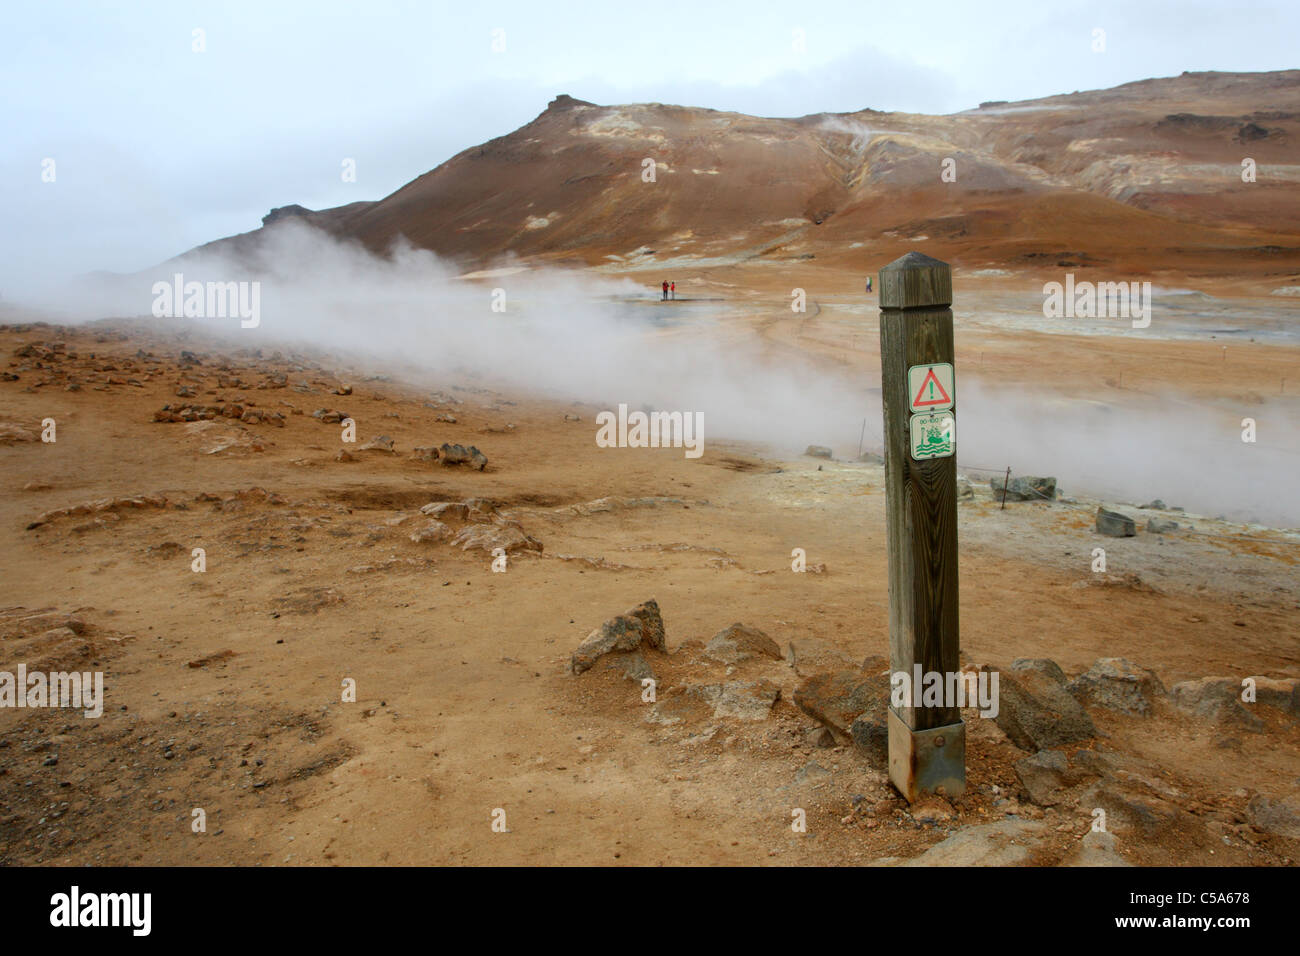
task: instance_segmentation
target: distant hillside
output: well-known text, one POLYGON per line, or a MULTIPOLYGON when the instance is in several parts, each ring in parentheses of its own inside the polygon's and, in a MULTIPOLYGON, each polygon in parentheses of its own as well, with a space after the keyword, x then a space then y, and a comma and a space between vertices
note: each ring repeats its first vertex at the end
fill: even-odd
MULTIPOLYGON (((314 212, 295 205, 272 210, 263 229, 296 217, 382 252, 399 237, 470 265, 510 253, 634 269, 669 257, 705 264, 714 259, 815 258, 834 265, 916 246, 961 265, 1021 267, 1125 263, 1189 274, 1293 274, 1300 265, 1300 72, 1252 74, 1196 73, 1017 103, 992 103, 947 117, 865 111, 779 119, 660 104, 598 106, 561 94, 532 123, 461 153, 381 200, 314 212), (1242 160, 1257 162, 1257 183, 1242 182, 1242 160), (643 160, 656 163, 656 183, 642 182, 643 160), (947 159, 956 181, 940 179, 947 159)), ((261 229, 196 249, 245 251, 256 244, 261 229)))

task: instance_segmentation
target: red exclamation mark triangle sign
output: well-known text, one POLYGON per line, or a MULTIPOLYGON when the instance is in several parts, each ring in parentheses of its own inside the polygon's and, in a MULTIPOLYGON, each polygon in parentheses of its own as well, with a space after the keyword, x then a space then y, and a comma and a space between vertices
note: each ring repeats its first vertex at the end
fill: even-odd
POLYGON ((931 368, 927 372, 916 395, 912 401, 912 407, 921 407, 950 404, 952 400, 935 374, 935 370, 931 368))

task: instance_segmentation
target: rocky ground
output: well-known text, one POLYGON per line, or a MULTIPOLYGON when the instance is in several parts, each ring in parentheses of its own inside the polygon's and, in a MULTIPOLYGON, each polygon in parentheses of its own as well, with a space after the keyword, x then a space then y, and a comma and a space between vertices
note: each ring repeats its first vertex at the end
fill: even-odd
POLYGON ((391 863, 1166 864, 1291 865, 1300 857, 1300 704, 1294 535, 1074 494, 998 504, 987 475, 971 472, 959 507, 964 666, 999 671, 1003 696, 996 719, 966 710, 969 790, 909 807, 888 785, 880 736, 888 654, 882 470, 869 460, 775 459, 750 447, 713 441, 699 461, 672 449, 600 450, 592 442, 594 408, 489 391, 469 379, 430 386, 393 382, 334 356, 239 349, 173 329, 109 321, 73 329, 29 324, 0 327, 0 668, 103 670, 106 708, 97 720, 69 710, 0 710, 0 861, 7 863, 391 863), (1133 537, 1105 538, 1094 529, 1099 505, 1136 518, 1133 537), (1098 541, 1108 549, 1109 571, 1090 569, 1098 541), (792 549, 807 551, 806 571, 792 572, 792 549), (1149 531, 1151 519, 1180 522, 1177 530, 1149 531))

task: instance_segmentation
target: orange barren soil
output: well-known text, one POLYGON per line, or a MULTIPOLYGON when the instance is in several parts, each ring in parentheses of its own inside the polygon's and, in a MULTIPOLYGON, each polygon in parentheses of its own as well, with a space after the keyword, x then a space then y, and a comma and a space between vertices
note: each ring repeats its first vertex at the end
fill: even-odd
MULTIPOLYGON (((857 384, 880 385, 876 297, 863 295, 864 276, 912 248, 953 264, 959 394, 981 396, 994 439, 1056 426, 1100 477, 1132 478, 1153 457, 1211 504, 1203 516, 1157 485, 1136 500, 1096 500, 1083 472, 1058 474, 1064 498, 996 504, 987 479, 1009 462, 959 459, 960 619, 964 664, 1001 675, 999 716, 968 710, 968 792, 908 807, 889 786, 880 739, 889 678, 882 468, 850 446, 821 459, 706 435, 705 451, 597 447, 595 414, 631 397, 596 406, 526 393, 527 368, 496 393, 471 376, 401 380, 392 366, 359 370, 355 359, 209 338, 201 323, 105 321, 74 328, 14 323, 0 328, 0 670, 103 670, 105 713, 0 708, 0 861, 7 863, 1162 864, 1291 865, 1300 855, 1299 536, 1213 517, 1257 503, 1294 516, 1300 284, 1300 72, 1192 74, 936 117, 873 111, 779 120, 657 104, 602 106, 560 95, 527 126, 462 153, 384 198, 320 211, 281 206, 256 231, 206 244, 147 273, 117 278, 125 315, 146 313, 150 284, 178 273, 246 282, 323 252, 294 240, 302 223, 379 254, 404 241, 490 280, 549 264, 654 287, 675 280, 682 303, 620 303, 672 311, 655 353, 708 343, 721 366, 732 344, 857 384), (1152 282, 1156 304, 1150 329, 1043 318, 1042 282, 1152 282), (571 656, 588 635, 610 625, 644 642, 573 674, 571 656), (1168 417, 1106 449, 1061 423, 1124 425, 1156 407, 1168 417), (1097 506, 1119 507, 1137 520, 1135 537, 1103 538, 1093 529, 1097 506), (487 460, 448 465, 443 443, 475 446, 487 460), (1237 422, 1256 414, 1261 438, 1244 453, 1237 422), (1246 452, 1274 464, 1261 475, 1233 464, 1246 452), (342 442, 342 417, 357 422, 356 443, 342 442)), ((397 273, 384 270, 340 338, 378 339, 397 273)), ((289 319, 310 324, 335 306, 330 289, 289 319)), ((802 447, 834 424, 811 403, 802 447)), ((463 327, 478 344, 493 342, 470 308, 463 327)), ((443 342, 411 320, 427 357, 443 342)))
MULTIPOLYGON (((560 864, 1085 863, 1288 865, 1300 858, 1295 799, 1300 780, 1295 536, 1195 517, 1199 532, 1101 540, 1091 528, 1096 501, 995 503, 984 480, 959 502, 962 642, 965 663, 1003 672, 1003 711, 1018 706, 1007 686, 1042 689, 1043 673, 1012 670, 1019 658, 1051 658, 1073 680, 1102 658, 1127 658, 1144 714, 1118 710, 1104 693, 1080 698, 1094 734, 1041 749, 1008 723, 967 712, 969 787, 963 799, 907 806, 888 785, 882 753, 833 687, 879 687, 888 649, 882 469, 866 461, 774 457, 712 437, 698 461, 675 449, 598 449, 594 407, 486 391, 469 381, 405 383, 365 377, 336 356, 255 352, 159 323, 104 322, 77 328, 31 325, 0 328, 0 668, 103 670, 106 702, 98 720, 70 710, 0 709, 0 861, 11 864, 560 864), (605 657, 584 674, 569 673, 570 654, 602 622, 654 598, 668 648, 605 657), (715 634, 738 621, 769 636, 747 660, 705 648, 715 634), (414 454, 446 442, 477 446, 489 459, 483 471, 414 454), (319 409, 345 413, 359 424, 352 445, 319 409), (1258 703, 1235 700, 1244 676, 1261 677, 1258 703), (1209 676, 1230 679, 1227 700, 1210 685, 1175 686, 1209 676), (1102 541, 1110 571, 1093 574, 1090 553, 1102 541), (791 572, 792 549, 806 549, 808 571, 791 572), (643 700, 641 676, 657 679, 656 701, 643 700), (56 420, 56 442, 39 440, 45 418, 56 420), (199 411, 154 420, 165 404, 199 411), (509 552, 504 573, 491 570, 496 547, 509 552), (205 549, 206 571, 192 571, 193 548, 205 549), (1088 836, 1100 807, 1108 834, 1088 836)), ((1097 393, 1095 371, 1140 345, 986 330, 959 332, 958 353, 972 377, 975 349, 1006 378, 1097 393)), ((830 311, 794 319, 729 330, 877 375, 873 319, 855 326, 830 311)), ((1233 375, 1213 367, 1216 343, 1150 342, 1191 394, 1233 395, 1295 363, 1293 347, 1242 346, 1233 375)), ((773 316, 791 283, 774 276, 773 316)))

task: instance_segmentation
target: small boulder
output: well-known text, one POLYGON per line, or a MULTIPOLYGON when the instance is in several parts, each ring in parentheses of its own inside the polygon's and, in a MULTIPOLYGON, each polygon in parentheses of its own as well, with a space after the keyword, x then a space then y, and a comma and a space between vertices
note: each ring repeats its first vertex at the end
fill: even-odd
POLYGON ((1180 528, 1180 524, 1172 520, 1160 518, 1152 518, 1147 521, 1146 529, 1148 533, 1159 534, 1164 534, 1176 531, 1180 528))
POLYGON ((1097 731, 1091 719, 1076 700, 1067 692, 1064 675, 1053 661, 1044 660, 1017 660, 1010 671, 1001 671, 999 686, 999 710, 994 722, 1018 748, 1034 752, 1096 737, 1097 731))
POLYGON ((1248 678, 1255 684, 1255 697, 1258 704, 1269 706, 1293 715, 1300 715, 1300 678, 1284 678, 1278 679, 1258 676, 1248 678))
POLYGON ((990 478, 990 486, 993 492, 995 501, 1002 501, 1005 493, 1005 499, 1011 501, 1030 501, 1055 500, 1057 493, 1057 481, 1055 477, 1022 476, 1012 477, 1009 481, 1005 478, 990 478))
POLYGON ((476 470, 483 471, 488 461, 487 457, 474 446, 465 447, 459 444, 445 443, 439 447, 439 453, 442 464, 447 465, 467 464, 476 470))
POLYGON ((658 604, 653 598, 624 613, 612 618, 590 633, 573 653, 571 659, 571 669, 575 675, 590 669, 599 657, 614 651, 633 651, 645 646, 655 650, 667 652, 664 626, 658 604))
POLYGON ((698 699, 713 708, 713 717, 718 718, 730 717, 745 720, 761 720, 769 716, 780 695, 780 687, 769 680, 761 679, 756 681, 734 681, 720 684, 694 685, 687 688, 687 695, 698 699))
POLYGON ((888 698, 883 698, 878 701, 874 701, 868 709, 856 717, 850 727, 849 735, 854 745, 882 765, 888 765, 888 698))
POLYGON ((1059 865, 1066 867, 1131 867, 1134 865, 1123 858, 1118 851, 1114 834, 1104 831, 1090 831, 1081 840, 1078 846, 1064 857, 1059 865))
POLYGON ((544 551, 542 543, 525 532, 517 522, 492 522, 467 525, 458 532, 451 543, 463 550, 478 549, 491 554, 499 550, 509 554, 520 552, 540 552, 544 551))
POLYGON ((837 741, 849 741, 882 765, 887 761, 888 719, 890 684, 887 661, 882 658, 872 658, 863 670, 846 670, 814 675, 801 682, 794 691, 794 703, 805 713, 820 721, 833 732, 837 741))
POLYGON ((451 536, 453 530, 439 520, 430 520, 425 526, 413 532, 409 536, 411 541, 418 543, 427 543, 445 541, 451 536))
POLYGON ((651 666, 638 649, 630 652, 617 652, 611 653, 600 659, 600 666, 602 670, 618 672, 624 679, 633 681, 639 684, 645 679, 656 680, 655 675, 651 666))
POLYGON ((811 445, 806 448, 804 455, 806 456, 824 459, 832 459, 832 450, 824 446, 811 445))
POLYGON ((1065 802, 1068 789, 1081 782, 1086 777, 1081 771, 1071 769, 1065 754, 1056 750, 1043 750, 1017 762, 1014 768, 1031 802, 1040 806, 1051 806, 1065 802))
POLYGON ((1101 534, 1113 537, 1127 537, 1137 535, 1135 520, 1120 513, 1098 507, 1096 515, 1096 531, 1101 534))
POLYGON ((1089 670, 1069 683, 1067 689, 1077 700, 1086 705, 1101 707, 1134 716, 1146 716, 1151 712, 1154 699, 1166 697, 1165 688, 1153 671, 1138 666, 1123 658, 1103 658, 1097 660, 1089 670))
POLYGON ((394 439, 385 435, 381 435, 373 438, 358 447, 358 451, 377 451, 391 454, 395 452, 394 445, 394 439))
POLYGON ((1042 821, 1007 819, 998 822, 964 827, 918 856, 903 863, 905 867, 940 866, 944 867, 1009 866, 1020 865, 1027 861, 1032 848, 1048 830, 1042 821))
POLYGON ((740 623, 735 623, 714 636, 705 648, 704 655, 712 660, 729 665, 735 664, 762 656, 780 660, 782 656, 780 646, 764 632, 740 623))
POLYGON ((460 521, 467 521, 469 510, 468 505, 462 502, 444 502, 431 502, 421 507, 421 513, 436 518, 448 518, 460 521))
POLYGON ((1300 790, 1285 797, 1274 799, 1261 794, 1252 798, 1247 806, 1247 814, 1251 822, 1258 828, 1267 832, 1291 839, 1300 840, 1300 790))
POLYGON ((1256 732, 1262 732, 1264 728, 1263 721, 1244 707, 1241 698, 1242 686, 1240 681, 1226 677, 1206 677, 1198 679, 1179 682, 1170 688, 1170 699, 1176 707, 1194 716, 1256 732))

